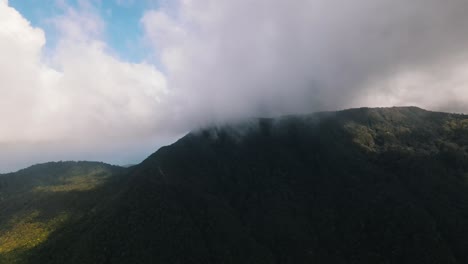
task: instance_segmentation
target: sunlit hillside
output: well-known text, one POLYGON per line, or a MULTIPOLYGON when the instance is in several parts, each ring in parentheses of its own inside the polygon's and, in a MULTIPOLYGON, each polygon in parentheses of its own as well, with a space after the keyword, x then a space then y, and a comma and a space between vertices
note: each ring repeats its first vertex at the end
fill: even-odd
POLYGON ((98 202, 102 202, 108 194, 101 188, 115 178, 111 177, 119 174, 123 169, 101 163, 83 162, 59 162, 36 165, 15 173, 0 175, 0 263, 23 263, 31 250, 43 243, 53 234, 60 231, 63 226, 72 224, 90 212, 98 202))

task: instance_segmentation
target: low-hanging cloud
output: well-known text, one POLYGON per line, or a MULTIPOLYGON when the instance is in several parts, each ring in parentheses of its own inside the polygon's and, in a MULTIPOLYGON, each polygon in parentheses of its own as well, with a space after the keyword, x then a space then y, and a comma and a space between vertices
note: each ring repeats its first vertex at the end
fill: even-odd
POLYGON ((415 104, 425 107, 440 109, 452 100, 468 100, 463 87, 467 82, 465 71, 468 35, 468 2, 457 0, 417 0, 413 1, 393 0, 358 0, 354 1, 332 0, 265 1, 191 0, 181 1, 174 9, 149 11, 142 20, 149 40, 155 47, 166 68, 169 86, 177 96, 176 100, 183 100, 189 116, 203 120, 207 117, 224 119, 228 115, 238 115, 279 114, 334 109, 365 105, 415 104))
MULTIPOLYGON (((132 149, 131 153, 150 151, 151 144, 156 145, 199 125, 234 118, 277 115, 364 106, 415 105, 436 110, 468 112, 468 15, 468 2, 461 0, 355 0, 301 0, 293 1, 271 0, 195 0, 163 1, 159 9, 146 11, 141 19, 144 34, 143 39, 159 62, 128 63, 117 58, 103 40, 105 25, 89 1, 82 0, 80 8, 72 8, 62 1, 64 15, 51 19, 59 35, 56 47, 50 52, 43 51, 46 39, 42 29, 34 27, 4 0, 0 0, 0 146, 6 146, 0 155, 6 158, 0 167, 13 168, 9 154, 15 151, 23 164, 36 162, 41 153, 54 152, 44 157, 55 159, 65 153, 65 157, 88 159, 90 153, 102 153, 91 158, 116 162, 115 155, 132 149), (36 156, 27 157, 30 152, 36 156)), ((121 155, 119 162, 129 158, 121 155)))

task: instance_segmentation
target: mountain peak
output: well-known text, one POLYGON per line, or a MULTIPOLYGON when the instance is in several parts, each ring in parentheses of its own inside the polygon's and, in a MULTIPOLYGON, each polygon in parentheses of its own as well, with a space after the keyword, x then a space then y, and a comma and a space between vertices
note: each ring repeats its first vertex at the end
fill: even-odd
MULTIPOLYGON (((27 210, 39 208, 46 216, 29 211, 24 226, 51 226, 51 219, 60 219, 60 207, 67 215, 47 238, 22 252, 21 258, 31 263, 296 263, 467 263, 468 228, 462 223, 467 223, 468 186, 466 175, 468 168, 468 116, 433 112, 414 107, 389 108, 363 108, 276 118, 250 119, 244 122, 209 127, 192 132, 172 145, 160 149, 142 163, 125 170, 110 171, 108 166, 93 163, 92 166, 104 166, 114 176, 92 188, 82 188, 83 178, 70 180, 66 175, 49 173, 50 179, 58 179, 58 184, 54 182, 48 192, 29 192, 27 210), (45 194, 61 199, 43 201, 45 194), (53 200, 58 207, 44 206, 53 200)), ((15 200, 0 200, 0 228, 11 231, 9 224, 16 215, 7 209, 15 200)), ((102 178, 98 172, 84 181, 93 183, 102 178)), ((77 163, 53 163, 36 167, 45 168, 77 163)), ((13 255, 0 252, 0 257, 13 255)))

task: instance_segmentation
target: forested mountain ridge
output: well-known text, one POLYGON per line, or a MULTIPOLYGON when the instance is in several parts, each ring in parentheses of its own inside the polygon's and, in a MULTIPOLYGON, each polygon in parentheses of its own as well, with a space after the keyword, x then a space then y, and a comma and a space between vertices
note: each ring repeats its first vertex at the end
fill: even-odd
POLYGON ((101 185, 99 195, 109 197, 92 205, 92 210, 30 248, 23 263, 468 263, 468 129, 468 116, 427 111, 413 107, 394 108, 365 108, 271 119, 254 119, 194 131, 170 146, 161 148, 142 163, 124 171, 117 170, 118 177, 101 185))
POLYGON ((43 243, 55 232, 59 232, 62 228, 79 220, 104 199, 108 198, 109 192, 102 186, 109 185, 124 171, 122 168, 97 162, 51 162, 49 163, 35 165, 17 172, 0 175, 0 263, 24 263, 29 256, 29 252, 34 248, 43 243))

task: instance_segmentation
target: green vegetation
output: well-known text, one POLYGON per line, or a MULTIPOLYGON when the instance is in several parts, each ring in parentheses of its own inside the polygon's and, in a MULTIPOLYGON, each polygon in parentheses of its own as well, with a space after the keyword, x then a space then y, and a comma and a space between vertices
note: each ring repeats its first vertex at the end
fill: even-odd
POLYGON ((37 221, 36 219, 39 215, 39 211, 33 211, 31 214, 19 219, 14 218, 8 224, 9 228, 5 228, 3 232, 0 235, 0 260, 6 263, 21 263, 22 258, 28 251, 44 242, 50 234, 61 226, 67 221, 69 217, 68 213, 65 212, 49 220, 41 221, 37 221))
POLYGON ((108 178, 110 176, 105 173, 102 176, 103 170, 98 170, 97 172, 93 172, 89 174, 84 175, 72 176, 67 178, 62 176, 60 179, 61 183, 52 185, 41 185, 34 188, 34 191, 39 192, 59 192, 82 191, 87 191, 92 190, 104 183, 108 178))
MULTIPOLYGON (((46 184, 40 183, 42 177, 10 177, 22 181, 19 185, 9 179, 7 191, 1 193, 0 216, 2 241, 10 241, 10 235, 16 242, 7 247, 2 246, 3 256, 13 256, 22 263, 231 263, 327 263, 346 264, 377 263, 394 264, 432 263, 461 264, 468 262, 468 116, 431 112, 412 107, 403 108, 359 109, 271 119, 249 120, 243 123, 214 127, 193 132, 172 145, 159 150, 142 163, 114 176, 99 172, 94 166, 85 173, 72 173, 62 179, 59 173, 48 173, 54 180, 46 184), (24 207, 20 189, 27 185, 30 205, 24 207)), ((45 168, 32 169, 31 175, 45 168)), ((51 164, 48 172, 60 164, 51 164)))
POLYGON ((46 241, 50 235, 73 222, 78 220, 97 204, 95 199, 105 194, 98 191, 99 187, 110 180, 111 175, 117 173, 122 169, 100 163, 82 162, 61 162, 36 165, 16 173, 0 175, 0 263, 25 263, 31 251, 46 241))

